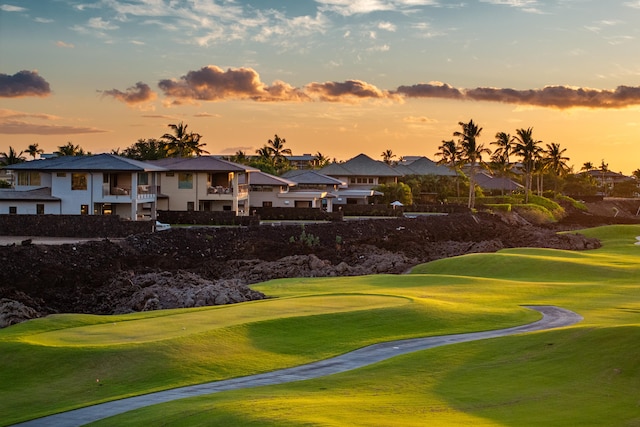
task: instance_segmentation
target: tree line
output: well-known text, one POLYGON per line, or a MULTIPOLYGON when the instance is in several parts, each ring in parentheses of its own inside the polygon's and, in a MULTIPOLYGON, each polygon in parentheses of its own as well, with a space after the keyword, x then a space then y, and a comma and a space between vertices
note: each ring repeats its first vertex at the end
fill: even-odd
MULTIPOLYGON (((460 129, 452 133, 453 139, 443 140, 435 155, 439 159, 438 163, 447 166, 456 172, 457 176, 452 179, 448 177, 403 177, 397 186, 381 186, 383 191, 394 193, 389 196, 409 200, 412 194, 427 191, 436 191, 441 199, 452 195, 460 196, 461 184, 468 193, 468 207, 474 208, 478 187, 475 179, 480 171, 487 170, 494 176, 511 179, 521 176, 526 204, 535 184, 537 193, 542 196, 545 180, 550 180, 554 192, 568 189, 574 194, 595 193, 599 187, 589 174, 574 174, 567 162, 571 159, 565 155, 566 149, 554 142, 542 146, 543 142, 533 137, 533 127, 516 129, 514 136, 506 132, 497 132, 490 144, 496 146, 493 151, 479 141, 483 129, 471 119, 467 122, 459 122, 460 129)), ((123 150, 113 149, 112 154, 143 161, 175 157, 193 157, 208 154, 200 133, 188 131, 188 124, 180 123, 167 125, 172 130, 158 138, 141 139, 123 150)), ((285 139, 276 134, 252 155, 240 150, 233 155, 225 156, 226 160, 251 166, 274 175, 280 175, 293 168, 287 157, 292 155, 291 149, 287 148, 285 139)), ((19 152, 12 147, 6 152, 0 153, 0 167, 27 161, 26 154, 34 159, 45 152, 36 143, 19 152)), ((53 153, 58 156, 78 156, 91 154, 78 145, 68 142, 53 153)), ((317 151, 310 166, 320 170, 331 162, 325 155, 317 151)), ((380 154, 384 162, 392 166, 396 156, 390 148, 380 154)), ((599 169, 603 176, 600 189, 604 191, 604 175, 609 169, 603 159, 599 169)), ((586 162, 580 171, 587 172, 597 169, 592 162, 586 162)), ((632 173, 640 181, 640 168, 632 173)), ((629 189, 632 195, 638 188, 634 187, 629 189)))

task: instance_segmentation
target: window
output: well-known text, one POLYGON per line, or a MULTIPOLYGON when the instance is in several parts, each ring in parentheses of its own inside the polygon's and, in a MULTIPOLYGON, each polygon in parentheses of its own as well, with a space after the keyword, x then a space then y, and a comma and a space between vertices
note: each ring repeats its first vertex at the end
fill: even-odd
POLYGON ((273 202, 271 201, 263 201, 262 203, 262 207, 273 207, 273 202))
POLYGON ((62 177, 60 178, 66 177, 66 173, 64 172, 57 172, 56 175, 56 177, 62 177))
POLYGON ((178 188, 181 189, 192 189, 193 187, 193 174, 191 173, 179 173, 178 182, 178 188))
POLYGON ((39 215, 43 215, 45 210, 45 208, 44 204, 36 204, 36 214, 39 215))
POLYGON ((138 173, 138 185, 149 185, 149 177, 148 173, 138 173))
POLYGON ((17 207, 15 206, 10 206, 9 209, 9 214, 17 214, 17 207))
POLYGON ((166 172, 165 176, 169 177, 173 177, 174 176, 174 172, 166 172))
POLYGON ((89 206, 85 204, 84 203, 81 207, 80 212, 81 210, 81 215, 88 215, 89 211, 89 206))
POLYGON ((187 202, 187 211, 194 211, 195 209, 195 205, 193 201, 189 201, 191 202, 187 202))
POLYGON ((86 174, 80 173, 72 173, 72 178, 71 189, 74 190, 87 190, 87 178, 86 174))
POLYGON ((19 171, 18 174, 18 185, 25 186, 37 186, 41 185, 40 176, 39 172, 19 171))

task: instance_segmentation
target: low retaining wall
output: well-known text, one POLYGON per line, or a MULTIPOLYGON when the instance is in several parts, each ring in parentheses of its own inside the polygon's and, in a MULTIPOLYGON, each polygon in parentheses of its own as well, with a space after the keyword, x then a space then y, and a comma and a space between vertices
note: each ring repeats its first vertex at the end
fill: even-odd
POLYGON ((148 233, 153 231, 153 221, 136 221, 122 220, 118 215, 0 215, 0 235, 9 236, 32 236, 55 237, 124 237, 134 234, 148 233))
POLYGON ((163 223, 176 224, 211 225, 227 225, 250 226, 259 226, 260 217, 256 216, 237 216, 234 212, 226 211, 157 211, 157 219, 163 223))
POLYGON ((263 220, 281 220, 302 221, 306 220, 313 221, 343 221, 343 214, 341 211, 331 212, 327 212, 317 208, 301 208, 293 207, 289 208, 285 207, 256 207, 251 209, 251 216, 256 215, 263 220))

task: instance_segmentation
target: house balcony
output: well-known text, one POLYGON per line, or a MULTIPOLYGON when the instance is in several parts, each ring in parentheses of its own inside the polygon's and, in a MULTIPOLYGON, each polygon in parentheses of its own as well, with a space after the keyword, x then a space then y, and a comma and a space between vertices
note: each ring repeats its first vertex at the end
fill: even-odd
POLYGON ((239 199, 244 199, 248 197, 249 190, 249 186, 246 184, 239 184, 237 193, 235 193, 233 187, 215 186, 207 186, 207 198, 219 199, 224 200, 231 200, 237 197, 239 199))
MULTIPOLYGON (((104 186, 102 190, 102 197, 100 201, 116 203, 124 203, 131 202, 134 200, 131 188, 125 187, 112 187, 104 186)), ((136 193, 136 200, 141 200, 152 201, 156 199, 157 193, 157 188, 149 185, 138 185, 136 193)))

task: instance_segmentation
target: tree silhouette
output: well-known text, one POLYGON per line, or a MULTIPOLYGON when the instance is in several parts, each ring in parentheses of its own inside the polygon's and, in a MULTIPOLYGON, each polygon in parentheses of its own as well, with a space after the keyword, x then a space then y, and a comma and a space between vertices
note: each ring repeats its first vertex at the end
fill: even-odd
POLYGON ((453 140, 443 140, 441 145, 437 149, 441 151, 436 152, 436 156, 441 158, 438 162, 438 164, 444 164, 448 166, 456 172, 456 176, 455 180, 456 184, 456 196, 460 198, 459 173, 459 169, 461 160, 461 156, 460 149, 459 145, 453 140))
POLYGON ((39 154, 43 154, 44 150, 40 148, 39 147, 38 143, 33 143, 35 144, 30 144, 25 152, 29 155, 35 160, 35 159, 39 154))
POLYGON ((517 130, 517 135, 515 138, 514 153, 521 157, 525 174, 525 203, 528 203, 529 199, 529 193, 532 188, 532 177, 536 166, 535 162, 539 156, 542 149, 538 144, 541 142, 534 139, 532 135, 533 128, 524 129, 522 128, 517 130))
POLYGON ((395 153, 394 155, 391 149, 386 149, 388 150, 383 151, 381 155, 383 158, 383 162, 387 164, 387 165, 391 165, 392 163, 392 159, 396 157, 395 153))
POLYGON ((467 123, 461 122, 457 123, 462 127, 462 131, 453 132, 453 136, 460 138, 459 143, 461 155, 461 160, 463 164, 468 164, 470 172, 469 175, 470 186, 469 191, 468 206, 471 210, 475 205, 475 176, 477 167, 483 164, 482 157, 484 153, 490 154, 490 150, 477 142, 482 130, 478 125, 471 120, 467 123))
POLYGON ((157 139, 152 138, 150 139, 140 139, 135 143, 129 147, 125 148, 120 155, 129 158, 143 161, 148 160, 156 160, 168 157, 168 154, 165 142, 157 139))
POLYGON ((166 133, 160 138, 166 142, 166 150, 169 157, 188 157, 199 156, 203 154, 207 154, 209 153, 202 148, 207 144, 203 143, 200 143, 201 135, 193 132, 187 132, 187 125, 182 122, 178 124, 169 124, 168 127, 172 129, 174 133, 166 133))
POLYGON ((313 162, 312 165, 313 169, 321 169, 327 166, 330 162, 330 160, 320 152, 317 152, 314 156, 313 162))
POLYGON ((75 145, 71 142, 67 142, 67 144, 58 147, 58 150, 54 153, 58 156, 80 156, 89 155, 92 153, 85 153, 83 149, 79 145, 75 145))
MULTIPOLYGON (((548 170, 553 173, 556 177, 561 178, 571 171, 567 163, 570 159, 564 155, 567 149, 562 149, 559 144, 556 143, 546 144, 545 158, 546 157, 548 165, 548 170)), ((558 185, 559 180, 555 180, 554 191, 558 192, 558 185)))
POLYGON ((26 161, 25 157, 23 155, 23 151, 17 152, 14 148, 10 146, 8 152, 0 152, 0 166, 7 166, 22 163, 26 161))

